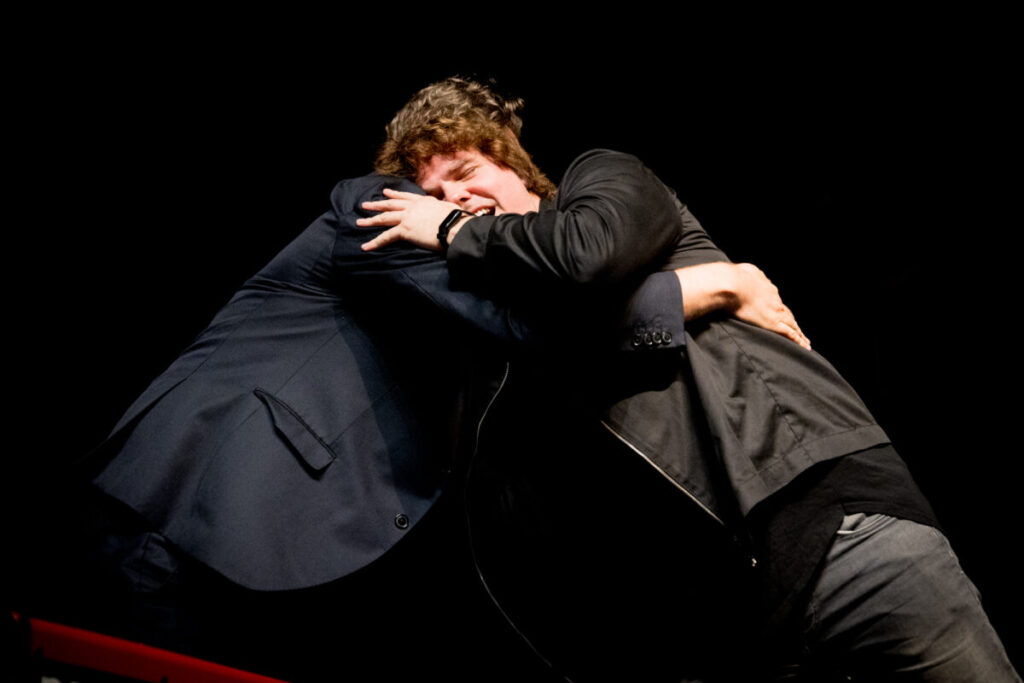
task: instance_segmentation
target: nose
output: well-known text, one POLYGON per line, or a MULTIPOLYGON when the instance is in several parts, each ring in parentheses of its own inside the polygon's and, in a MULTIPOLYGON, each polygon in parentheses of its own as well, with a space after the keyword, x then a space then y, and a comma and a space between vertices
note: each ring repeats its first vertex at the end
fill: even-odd
POLYGON ((463 183, 455 182, 442 183, 442 189, 444 196, 444 200, 459 205, 464 205, 471 197, 471 193, 468 191, 463 183))

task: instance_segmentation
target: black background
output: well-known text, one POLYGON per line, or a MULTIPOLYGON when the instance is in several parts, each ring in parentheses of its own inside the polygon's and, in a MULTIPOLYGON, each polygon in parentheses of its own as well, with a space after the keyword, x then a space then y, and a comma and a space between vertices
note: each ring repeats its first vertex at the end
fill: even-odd
MULTIPOLYGON (((1018 292, 1008 236, 1019 227, 1018 113, 1011 102, 1020 82, 998 17, 771 17, 750 17, 717 25, 649 16, 605 19, 602 26, 514 27, 502 19, 464 18, 474 29, 431 28, 439 18, 430 12, 411 36, 395 37, 384 19, 313 17, 299 26, 268 15, 255 22, 187 17, 87 17, 35 19, 11 58, 12 218, 8 226, 8 358, 15 377, 4 482, 10 563, 31 568, 40 528, 63 515, 61 471, 102 439, 126 407, 202 328, 241 283, 326 208, 334 182, 369 171, 385 122, 415 89, 453 73, 496 79, 500 88, 525 98, 523 144, 555 181, 572 158, 591 147, 607 147, 637 154, 673 187, 733 260, 755 262, 772 277, 814 344, 858 389, 926 491, 1019 667, 1022 593, 1016 547, 1020 537, 1017 338, 1018 292)), ((14 605, 23 586, 12 581, 14 605)))

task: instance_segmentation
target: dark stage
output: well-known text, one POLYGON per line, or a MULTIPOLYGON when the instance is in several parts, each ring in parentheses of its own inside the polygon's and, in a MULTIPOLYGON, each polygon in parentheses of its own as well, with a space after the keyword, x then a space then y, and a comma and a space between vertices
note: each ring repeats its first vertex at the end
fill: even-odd
POLYGON ((773 279, 813 344, 859 391, 927 494, 1018 668, 1024 666, 1020 610, 1024 602, 1013 546, 1020 525, 1016 391, 1021 381, 1012 329, 1019 287, 1008 261, 1008 232, 1020 224, 1015 173, 998 160, 1020 151, 1001 48, 977 34, 973 46, 938 38, 915 38, 911 50, 901 29, 841 38, 823 29, 803 42, 739 47, 710 41, 697 50, 669 35, 624 57, 620 43, 597 39, 512 64, 494 59, 423 59, 418 45, 411 67, 397 55, 354 70, 370 49, 342 42, 330 49, 296 48, 253 38, 225 46, 211 34, 187 41, 152 36, 93 43, 61 36, 42 64, 22 77, 20 176, 14 190, 25 205, 10 230, 8 255, 18 272, 11 293, 22 352, 11 359, 17 381, 11 433, 28 436, 9 446, 4 483, 5 584, 3 606, 31 612, 36 598, 73 566, 39 566, 69 506, 67 464, 99 443, 131 401, 174 359, 242 283, 325 209, 335 182, 368 172, 390 115, 420 86, 454 73, 497 78, 500 87, 525 99, 523 143, 554 181, 577 154, 598 146, 635 153, 672 187, 734 261, 753 261, 773 279))

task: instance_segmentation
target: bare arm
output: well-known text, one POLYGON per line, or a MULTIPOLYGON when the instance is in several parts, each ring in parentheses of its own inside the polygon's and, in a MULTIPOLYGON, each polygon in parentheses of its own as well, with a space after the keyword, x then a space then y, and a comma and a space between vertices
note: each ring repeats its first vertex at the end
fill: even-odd
POLYGON ((751 264, 734 264, 726 262, 716 262, 675 269, 682 290, 685 321, 690 321, 714 311, 725 310, 737 318, 785 336, 806 349, 811 349, 810 341, 803 333, 789 308, 783 303, 775 286, 757 267, 751 264))

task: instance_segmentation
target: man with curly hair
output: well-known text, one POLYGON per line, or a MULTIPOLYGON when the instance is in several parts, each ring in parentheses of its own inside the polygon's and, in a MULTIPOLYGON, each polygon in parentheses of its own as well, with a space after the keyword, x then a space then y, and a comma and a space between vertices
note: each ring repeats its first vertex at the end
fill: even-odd
MULTIPOLYGON (((730 680, 728 649, 716 651, 711 639, 729 637, 730 589, 756 580, 764 623, 763 672, 810 681, 836 675, 857 680, 1020 681, 924 497, 886 436, 849 385, 810 347, 782 302, 757 312, 688 294, 728 289, 737 272, 694 219, 637 159, 603 149, 586 153, 570 165, 556 193, 519 144, 518 102, 505 100, 479 83, 453 78, 420 90, 393 120, 377 161, 377 171, 413 178, 427 193, 385 191, 386 199, 363 204, 380 214, 358 221, 365 228, 387 228, 364 246, 372 252, 402 240, 444 253, 454 283, 514 302, 544 300, 554 311, 601 306, 655 270, 673 270, 679 279, 687 325, 684 350, 670 348, 629 364, 581 350, 571 357, 517 359, 506 378, 524 377, 503 396, 480 428, 478 450, 483 473, 469 495, 479 564, 500 604, 544 652, 560 651, 570 672, 598 677, 616 667, 646 673, 652 652, 666 648, 696 663, 685 674, 730 680), (671 494, 690 505, 710 527, 672 507, 671 494), (651 544, 689 550, 688 564, 671 551, 650 554, 651 544), (666 201, 675 208, 675 225, 658 222, 666 201), (641 658, 617 659, 608 653, 618 647, 641 658), (580 517, 583 509, 601 521, 593 526, 580 517), (754 566, 745 574, 737 567, 742 556, 754 566), (622 539, 632 532, 644 542, 632 545, 622 539), (692 629, 677 624, 688 619, 702 620, 692 629), (635 589, 646 580, 654 592, 635 589)), ((640 330, 634 343, 658 346, 662 340, 640 330)), ((733 633, 734 653, 754 646, 733 633)))

